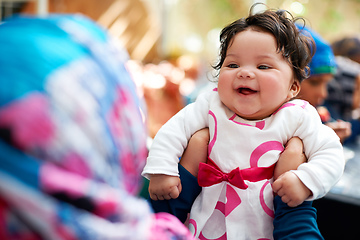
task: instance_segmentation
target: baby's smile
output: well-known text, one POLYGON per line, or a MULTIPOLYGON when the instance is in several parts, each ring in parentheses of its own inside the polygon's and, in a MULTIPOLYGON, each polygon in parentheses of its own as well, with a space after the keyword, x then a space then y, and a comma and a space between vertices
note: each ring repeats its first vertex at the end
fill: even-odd
POLYGON ((238 89, 238 91, 240 94, 247 95, 253 94, 259 92, 257 91, 256 91, 250 88, 242 87, 238 89))

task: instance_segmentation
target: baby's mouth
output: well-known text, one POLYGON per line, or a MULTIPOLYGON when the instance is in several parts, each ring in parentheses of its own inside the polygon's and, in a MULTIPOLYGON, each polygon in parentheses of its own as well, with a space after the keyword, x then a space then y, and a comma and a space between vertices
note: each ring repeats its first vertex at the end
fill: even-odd
POLYGON ((248 95, 253 94, 258 92, 254 90, 249 88, 239 88, 238 91, 239 93, 244 95, 248 95))

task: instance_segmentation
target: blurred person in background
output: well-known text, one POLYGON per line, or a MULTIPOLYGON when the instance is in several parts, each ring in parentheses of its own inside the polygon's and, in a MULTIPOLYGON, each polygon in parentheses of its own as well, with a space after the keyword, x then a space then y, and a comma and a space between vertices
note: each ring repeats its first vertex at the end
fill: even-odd
POLYGON ((316 47, 316 51, 310 63, 310 76, 306 80, 302 82, 300 92, 297 98, 305 100, 318 109, 319 114, 324 124, 332 128, 337 134, 343 143, 351 134, 351 123, 343 120, 342 118, 335 118, 336 116, 332 117, 327 108, 321 107, 328 96, 328 84, 332 81, 337 70, 337 65, 335 57, 329 44, 317 33, 311 29, 307 28, 303 30, 311 35, 315 42, 316 47))
POLYGON ((355 62, 360 63, 360 37, 358 36, 348 36, 350 37, 345 37, 332 43, 331 46, 336 57, 337 56, 343 56, 348 58, 355 62))
POLYGON ((331 46, 334 52, 337 65, 337 70, 334 79, 328 83, 328 91, 329 93, 325 101, 324 105, 328 108, 330 113, 333 118, 340 118, 350 122, 352 126, 352 135, 344 142, 347 144, 356 143, 358 136, 360 133, 360 59, 360 38, 355 36, 353 37, 346 37, 334 42, 331 46))
POLYGON ((14 17, 0 25, 0 130, 0 239, 125 239, 165 239, 192 239, 191 234, 176 218, 168 214, 154 214, 145 200, 138 198, 137 194, 142 183, 140 173, 144 165, 147 152, 145 142, 147 133, 140 110, 143 106, 137 96, 134 84, 124 66, 129 56, 108 36, 105 31, 86 18, 79 15, 56 15, 45 18, 27 17, 14 17))

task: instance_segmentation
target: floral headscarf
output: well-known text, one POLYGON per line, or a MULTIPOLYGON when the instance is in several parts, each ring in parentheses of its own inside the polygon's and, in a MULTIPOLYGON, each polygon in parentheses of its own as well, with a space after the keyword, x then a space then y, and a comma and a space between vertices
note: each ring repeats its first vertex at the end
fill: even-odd
POLYGON ((127 56, 126 52, 117 47, 105 31, 88 19, 79 15, 60 16, 56 15, 45 18, 27 17, 14 17, 0 25, 0 220, 0 239, 158 239, 192 239, 187 229, 172 216, 164 214, 154 215, 145 200, 135 197, 141 185, 140 173, 143 167, 147 152, 145 144, 146 133, 140 109, 142 105, 137 97, 135 87, 125 67, 127 56))

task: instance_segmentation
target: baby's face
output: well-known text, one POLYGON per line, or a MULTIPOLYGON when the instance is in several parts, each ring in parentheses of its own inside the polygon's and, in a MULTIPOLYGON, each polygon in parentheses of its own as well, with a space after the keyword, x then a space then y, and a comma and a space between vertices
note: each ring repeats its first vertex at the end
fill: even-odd
POLYGON ((221 101, 231 110, 241 117, 252 120, 265 118, 269 116, 274 112, 285 102, 296 96, 299 90, 299 84, 295 81, 291 66, 277 50, 276 39, 269 33, 250 29, 239 33, 233 39, 233 41, 229 47, 223 64, 220 70, 218 85, 218 91, 221 101))

